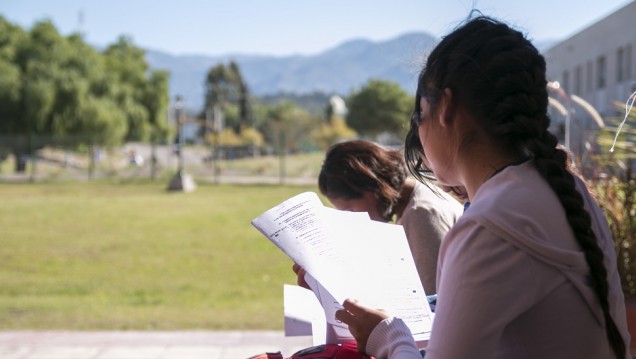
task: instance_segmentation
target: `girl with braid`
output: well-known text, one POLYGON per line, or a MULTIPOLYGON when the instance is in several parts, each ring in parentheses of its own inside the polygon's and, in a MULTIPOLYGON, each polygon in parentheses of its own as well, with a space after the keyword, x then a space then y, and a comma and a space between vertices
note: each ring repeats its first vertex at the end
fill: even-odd
MULTIPOLYGON (((523 34, 496 20, 480 16, 467 21, 443 39, 430 54, 425 67, 419 77, 414 114, 406 144, 406 162, 416 177, 423 169, 432 170, 440 186, 465 188, 471 205, 443 240, 438 261, 436 315, 425 355, 427 359, 488 358, 629 358, 629 341, 623 296, 616 268, 616 259, 611 236, 602 213, 581 180, 568 169, 568 157, 548 130, 549 122, 544 58, 523 34)), ((358 343, 359 351, 381 358, 420 358, 421 354, 403 321, 348 298, 335 316, 347 324, 358 343)))

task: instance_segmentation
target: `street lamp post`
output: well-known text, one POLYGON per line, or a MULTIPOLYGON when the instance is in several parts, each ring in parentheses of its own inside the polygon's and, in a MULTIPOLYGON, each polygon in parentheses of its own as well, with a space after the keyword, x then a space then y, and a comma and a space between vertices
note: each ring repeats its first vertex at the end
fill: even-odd
POLYGON ((213 121, 214 119, 213 131, 214 135, 213 140, 214 140, 213 147, 214 152, 213 163, 213 169, 214 183, 217 184, 219 183, 219 178, 220 170, 219 166, 220 156, 220 146, 219 135, 223 132, 224 128, 224 116, 221 108, 218 104, 213 107, 213 121))
POLYGON ((182 172, 184 168, 183 165, 183 116, 184 118, 183 111, 183 98, 177 94, 176 101, 174 106, 175 110, 176 123, 177 129, 177 144, 178 166, 178 172, 182 172))
POLYGON ((167 190, 172 191, 191 192, 197 187, 192 177, 185 173, 183 152, 184 148, 183 143, 183 126, 186 121, 183 98, 179 95, 177 95, 174 107, 175 109, 175 114, 177 130, 177 144, 178 166, 177 173, 172 177, 168 185, 167 190))

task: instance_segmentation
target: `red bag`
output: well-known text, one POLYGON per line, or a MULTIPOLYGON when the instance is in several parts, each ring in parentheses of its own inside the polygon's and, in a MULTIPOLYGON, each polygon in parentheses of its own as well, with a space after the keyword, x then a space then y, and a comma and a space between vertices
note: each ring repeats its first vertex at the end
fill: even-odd
POLYGON ((291 357, 285 358, 280 352, 266 353, 257 355, 248 359, 372 359, 374 358, 358 353, 356 343, 343 343, 341 344, 324 344, 303 349, 295 353, 291 357))
POLYGON ((247 358, 248 359, 284 359, 284 358, 281 353, 282 352, 265 352, 267 353, 258 354, 254 356, 247 358))

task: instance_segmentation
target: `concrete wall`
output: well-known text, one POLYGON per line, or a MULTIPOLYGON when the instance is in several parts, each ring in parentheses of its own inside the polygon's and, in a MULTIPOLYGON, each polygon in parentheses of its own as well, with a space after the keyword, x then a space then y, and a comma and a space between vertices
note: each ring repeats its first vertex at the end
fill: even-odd
MULTIPOLYGON (((626 102, 631 93, 636 91, 636 1, 632 1, 620 9, 563 41, 544 51, 547 64, 548 81, 557 81, 568 96, 560 96, 553 90, 550 96, 567 106, 569 96, 576 95, 589 103, 606 119, 613 117, 623 117, 625 110, 615 106, 614 101, 626 102)), ((570 101, 572 112, 570 119, 570 137, 571 149, 579 155, 585 152, 585 145, 598 127, 584 108, 570 101)), ((552 109, 552 118, 557 127, 565 122, 565 117, 552 109)))

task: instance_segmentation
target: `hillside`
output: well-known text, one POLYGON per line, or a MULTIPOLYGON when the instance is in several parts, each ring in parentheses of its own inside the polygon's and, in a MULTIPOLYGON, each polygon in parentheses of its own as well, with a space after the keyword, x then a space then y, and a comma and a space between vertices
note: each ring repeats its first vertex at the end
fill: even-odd
MULTIPOLYGON (((252 94, 259 97, 271 97, 282 93, 302 95, 320 92, 329 95, 335 93, 345 97, 351 90, 364 84, 371 78, 390 80, 399 84, 408 92, 414 92, 418 73, 429 50, 437 39, 427 33, 408 33, 390 40, 379 42, 357 39, 345 42, 333 48, 312 56, 293 56, 283 57, 234 54, 218 56, 183 55, 177 56, 157 51, 147 50, 146 58, 153 69, 166 69, 171 73, 170 86, 171 99, 177 94, 184 96, 187 108, 198 113, 203 104, 204 94, 204 80, 207 72, 212 66, 234 60, 239 66, 252 94)), ((547 40, 535 44, 541 50, 551 46, 555 41, 547 40)))
POLYGON ((374 42, 366 40, 352 40, 313 56, 292 56, 286 57, 237 55, 225 55, 216 57, 191 55, 176 56, 152 50, 147 51, 146 58, 153 69, 165 69, 171 73, 170 92, 172 99, 177 94, 183 95, 188 108, 197 111, 202 107, 204 95, 204 78, 210 68, 222 62, 226 63, 232 60, 238 64, 253 95, 258 96, 274 95, 280 93, 308 94, 314 92, 335 93, 345 96, 353 89, 364 84, 371 78, 379 78, 394 81, 410 92, 414 92, 416 77, 427 51, 435 40, 432 36, 422 33, 411 33, 383 42, 374 42))

